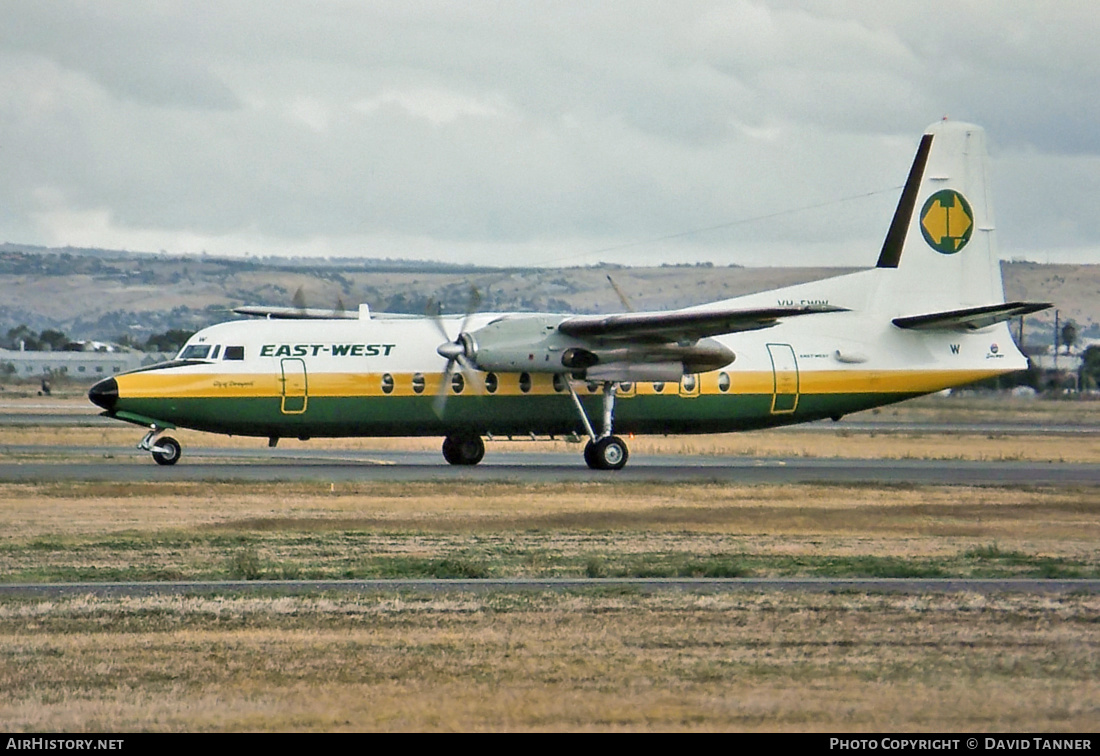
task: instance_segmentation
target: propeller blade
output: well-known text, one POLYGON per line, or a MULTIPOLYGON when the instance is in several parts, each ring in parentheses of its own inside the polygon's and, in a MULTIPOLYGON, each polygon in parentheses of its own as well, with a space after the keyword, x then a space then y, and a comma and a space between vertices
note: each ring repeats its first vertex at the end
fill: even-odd
POLYGON ((430 299, 425 308, 425 316, 431 320, 445 341, 451 342, 452 338, 447 332, 442 320, 442 310, 441 305, 436 299, 430 299))
POLYGON ((476 374, 476 369, 470 362, 466 352, 467 344, 462 337, 481 303, 481 296, 476 287, 471 285, 467 308, 456 337, 452 340, 443 323, 440 304, 434 300, 429 301, 426 313, 433 321, 445 340, 436 350, 447 361, 440 385, 432 405, 436 416, 442 419, 457 367, 461 369, 467 386, 475 385, 473 379, 476 374))
POLYGON ((292 303, 294 307, 300 310, 304 310, 307 309, 307 303, 303 287, 299 286, 292 298, 292 303))
POLYGON ((609 283, 625 308, 629 312, 634 312, 637 310, 630 302, 622 290, 609 274, 606 277, 609 283))
POLYGON ((449 395, 451 384, 459 357, 448 360, 446 368, 442 376, 440 385, 432 404, 433 410, 438 418, 442 419, 449 395))

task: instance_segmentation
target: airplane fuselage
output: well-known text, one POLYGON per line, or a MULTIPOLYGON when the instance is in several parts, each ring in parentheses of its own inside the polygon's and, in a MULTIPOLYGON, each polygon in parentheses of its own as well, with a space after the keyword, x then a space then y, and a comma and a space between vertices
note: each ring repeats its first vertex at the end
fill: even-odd
MULTIPOLYGON (((192 358, 117 376, 118 397, 108 409, 121 419, 237 435, 275 437, 434 436, 463 431, 485 436, 585 434, 565 383, 568 372, 548 371, 541 355, 532 350, 530 369, 505 372, 457 371, 443 392, 445 361, 435 352, 441 338, 436 324, 427 319, 388 319, 383 317, 359 320, 241 321, 220 324, 200 331, 188 343, 192 358), (434 405, 441 392, 448 396, 442 413, 434 405)), ((856 312, 837 312, 806 322, 782 323, 770 329, 715 337, 735 358, 722 368, 669 381, 619 381, 614 426, 621 433, 710 433, 746 430, 839 416, 1027 367, 1002 323, 977 333, 911 333, 856 312)), ((586 411, 598 418, 601 405, 601 383, 572 380, 586 411)), ((807 298, 797 291, 770 293, 771 299, 807 298)), ((500 315, 474 317, 473 330, 500 315)), ((459 318, 442 321, 449 330, 457 333, 459 318)))

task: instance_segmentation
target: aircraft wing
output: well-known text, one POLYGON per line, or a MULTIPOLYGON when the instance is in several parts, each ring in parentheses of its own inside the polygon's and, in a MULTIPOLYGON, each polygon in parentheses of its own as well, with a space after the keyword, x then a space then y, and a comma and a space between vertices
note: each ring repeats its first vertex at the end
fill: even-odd
POLYGON ((1034 302, 1012 302, 905 317, 894 318, 892 322, 899 328, 917 330, 977 330, 1016 317, 1047 309, 1054 306, 1050 303, 1034 302))
POLYGON ((633 339, 653 342, 691 341, 716 335, 761 329, 773 326, 781 319, 795 316, 848 311, 844 308, 828 305, 808 305, 746 309, 699 309, 652 312, 575 316, 562 321, 557 330, 567 335, 583 338, 592 337, 619 340, 633 339))
POLYGON ((274 319, 359 319, 359 314, 355 311, 349 312, 341 310, 335 310, 315 308, 281 307, 273 306, 244 306, 233 309, 234 313, 244 315, 263 317, 274 319))

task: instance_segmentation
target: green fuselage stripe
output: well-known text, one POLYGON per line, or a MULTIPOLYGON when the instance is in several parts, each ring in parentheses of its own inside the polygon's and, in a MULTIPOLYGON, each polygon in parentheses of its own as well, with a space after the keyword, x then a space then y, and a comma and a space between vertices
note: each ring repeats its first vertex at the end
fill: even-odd
MULTIPOLYGON (((452 396, 446 401, 441 418, 436 414, 434 396, 347 397, 310 397, 305 412, 285 412, 282 397, 218 399, 202 398, 127 400, 128 411, 144 416, 168 418, 177 425, 205 431, 243 435, 333 437, 441 435, 461 431, 500 435, 549 435, 583 434, 583 426, 568 394, 528 396, 452 396)), ((909 394, 800 395, 794 412, 773 412, 773 393, 752 395, 656 396, 629 396, 616 399, 615 424, 616 433, 711 433, 753 429, 837 416, 909 398, 909 394)), ((599 394, 580 397, 590 418, 598 425, 602 410, 602 398, 599 394)))

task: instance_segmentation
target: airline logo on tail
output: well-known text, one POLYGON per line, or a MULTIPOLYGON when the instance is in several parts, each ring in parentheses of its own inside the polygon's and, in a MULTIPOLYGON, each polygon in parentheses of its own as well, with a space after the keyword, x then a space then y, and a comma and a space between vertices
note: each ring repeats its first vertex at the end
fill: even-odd
POLYGON ((920 227, 925 240, 934 250, 947 255, 959 252, 969 242, 973 228, 973 212, 967 200, 955 190, 941 190, 932 195, 922 207, 920 227))

